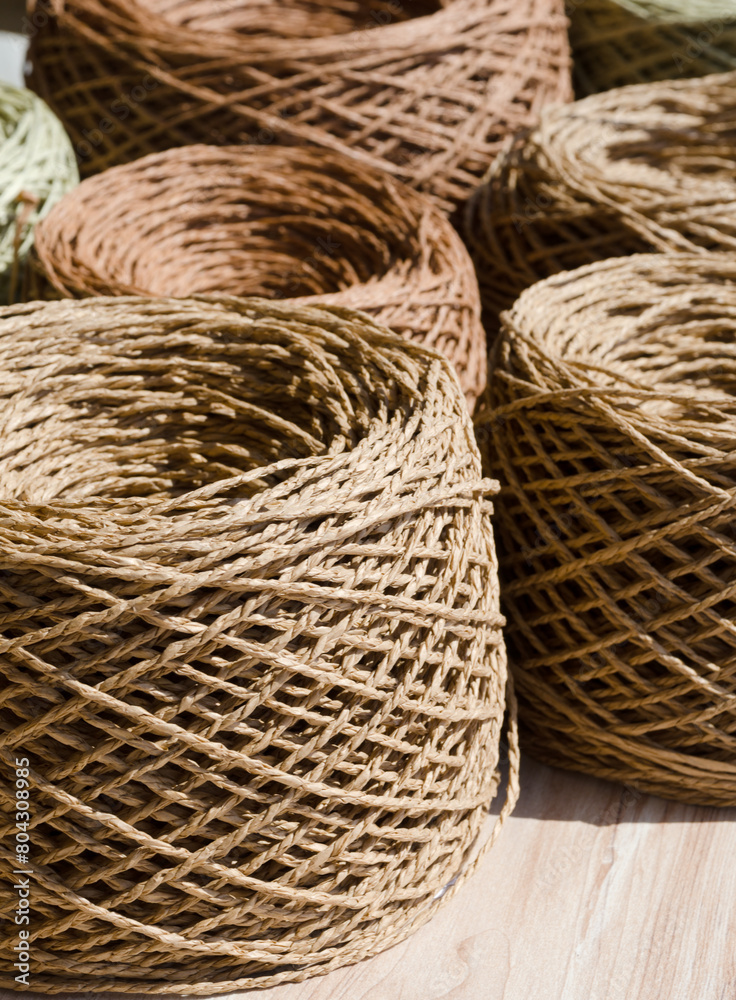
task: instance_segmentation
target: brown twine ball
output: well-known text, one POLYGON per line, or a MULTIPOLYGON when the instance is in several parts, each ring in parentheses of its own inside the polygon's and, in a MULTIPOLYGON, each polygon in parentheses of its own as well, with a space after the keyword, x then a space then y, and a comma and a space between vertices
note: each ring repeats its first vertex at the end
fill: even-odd
POLYGON ((544 102, 571 99, 570 60, 563 0, 353 0, 328 7, 313 0, 249 0, 178 2, 174 0, 30 0, 30 17, 39 24, 31 40, 31 86, 53 106, 73 138, 83 176, 173 146, 196 143, 314 145, 333 152, 350 152, 366 165, 380 168, 434 196, 447 209, 461 202, 482 176, 505 135, 531 123, 544 102))
POLYGON ((736 74, 723 74, 702 79, 632 86, 590 97, 568 106, 544 110, 538 126, 499 156, 465 209, 464 237, 476 267, 487 330, 493 335, 499 328, 498 316, 528 286, 545 277, 605 258, 652 251, 736 251, 736 123, 732 109, 736 74))
MULTIPOLYGON (((33 988, 46 992, 214 993, 297 980, 364 958, 401 940, 428 917, 474 869, 495 790, 507 675, 489 497, 499 485, 483 478, 469 416, 449 362, 350 310, 229 298, 141 299, 130 297, 35 303, 0 310, 0 538, 0 756, 6 776, 17 758, 30 760, 33 988)), ((1 843, 14 837, 14 798, 2 782, 1 843)), ((510 781, 503 819, 516 798, 518 757, 511 700, 510 781)), ((4 881, 0 910, 10 923, 18 894, 4 881)), ((9 935, 0 944, 6 970, 13 956, 9 935)))
POLYGON ((363 309, 397 333, 443 352, 454 363, 471 408, 486 385, 486 347, 475 271, 463 243, 443 213, 431 201, 381 172, 365 167, 350 157, 335 155, 326 160, 322 151, 284 147, 226 147, 196 146, 169 150, 110 170, 84 181, 72 198, 64 199, 36 235, 36 253, 41 272, 56 292, 66 296, 141 294, 184 297, 201 292, 299 298, 363 309))
POLYGON ((520 704, 523 747, 548 763, 620 781, 669 798, 718 806, 736 805, 736 352, 736 259, 731 255, 660 254, 605 261, 547 279, 524 292, 506 318, 493 354, 493 370, 480 436, 489 466, 503 485, 496 503, 507 643, 520 704))
POLYGON ((732 0, 567 0, 566 8, 570 15, 570 38, 573 54, 573 79, 577 96, 583 96, 625 85, 677 78, 689 78, 736 69, 736 6, 732 0))

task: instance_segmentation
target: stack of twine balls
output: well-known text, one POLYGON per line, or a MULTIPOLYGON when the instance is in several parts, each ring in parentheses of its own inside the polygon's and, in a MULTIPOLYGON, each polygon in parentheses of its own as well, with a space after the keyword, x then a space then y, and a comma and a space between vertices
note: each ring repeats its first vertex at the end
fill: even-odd
POLYGON ((386 0, 378 3, 356 0, 333 8, 307 0, 267 2, 200 0, 195 4, 164 0, 43 0, 31 0, 29 10, 33 25, 30 84, 60 116, 72 138, 84 176, 168 147, 194 143, 316 145, 327 152, 350 152, 364 165, 380 168, 436 198, 443 208, 452 209, 467 197, 507 134, 531 123, 544 103, 572 98, 567 25, 561 0, 386 0))
POLYGON ((493 336, 498 330, 499 316, 526 287, 545 277, 605 258, 652 251, 704 252, 736 250, 736 121, 733 114, 736 72, 699 79, 632 86, 586 98, 567 106, 544 110, 537 127, 519 139, 498 157, 465 209, 464 238, 476 266, 487 331, 493 336))
MULTIPOLYGON (((7 767, 20 752, 31 760, 33 797, 34 987, 45 992, 118 990, 154 993, 211 993, 300 979, 370 955, 403 939, 464 881, 498 833, 484 829, 496 787, 507 678, 489 498, 499 485, 483 479, 469 415, 449 362, 352 310, 233 298, 150 299, 127 297, 26 304, 0 310, 0 516, 3 626, 0 755, 7 767)), ((518 754, 512 717, 509 738, 511 773, 504 819, 517 797, 518 754)), ((3 843, 12 830, 10 791, 2 786, 3 843)), ((15 902, 6 893, 0 906, 8 921, 15 902)), ((0 952, 11 963, 10 937, 0 952)))
POLYGON ((736 5, 733 0, 569 0, 567 7, 571 17, 570 37, 574 58, 574 85, 578 98, 633 83, 646 83, 673 78, 691 78, 736 69, 736 5))
POLYGON ((61 124, 45 103, 28 90, 0 83, 0 304, 8 304, 18 296, 24 279, 25 263, 33 243, 34 227, 63 195, 79 182, 79 174, 70 141, 61 124))
MULTIPOLYGON (((736 256, 736 8, 727 0, 573 0, 568 4, 579 102, 573 104, 564 0, 29 0, 31 84, 64 124, 36 97, 6 87, 1 295, 62 299, 0 308, 0 759, 30 758, 33 795, 34 987, 45 992, 219 993, 301 980, 378 953, 426 922, 477 867, 517 800, 519 754, 491 514, 500 538, 507 631, 528 749, 543 760, 693 803, 736 805, 736 459, 736 256), (505 804, 491 830, 505 716, 510 761, 505 804), (472 261, 446 214, 463 220, 472 261), (489 386, 481 302, 491 343, 489 386)), ((0 843, 12 834, 12 800, 1 787, 0 843)), ((11 921, 15 898, 0 896, 0 915, 11 921)))
POLYGON ((441 351, 454 363, 471 409, 486 385, 486 347, 475 271, 460 237, 433 202, 387 175, 346 156, 331 155, 327 170, 321 150, 286 147, 231 147, 189 146, 154 154, 86 180, 55 207, 35 236, 37 270, 57 295, 69 296, 142 294, 180 297, 196 293, 222 293, 296 299, 363 309, 396 333, 441 351))
POLYGON ((705 805, 736 805, 736 458, 733 451, 736 438, 736 259, 731 254, 652 254, 605 261, 547 279, 527 290, 505 317, 503 332, 496 345, 481 438, 489 465, 503 486, 496 505, 507 646, 519 697, 523 747, 547 762, 623 782, 649 792, 705 805))

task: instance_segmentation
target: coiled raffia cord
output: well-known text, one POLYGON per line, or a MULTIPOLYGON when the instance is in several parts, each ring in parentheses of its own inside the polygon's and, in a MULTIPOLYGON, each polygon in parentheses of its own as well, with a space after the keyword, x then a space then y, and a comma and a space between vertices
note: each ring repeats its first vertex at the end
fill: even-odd
MULTIPOLYGON (((122 297, 31 304, 0 310, 0 562, 3 632, 0 641, 0 757, 6 770, 21 752, 32 764, 33 987, 46 992, 216 993, 299 980, 367 957, 402 940, 456 891, 494 841, 501 823, 488 825, 488 808, 497 793, 507 682, 490 498, 499 485, 483 478, 471 421, 450 364, 441 355, 400 339, 359 312, 250 299, 144 299, 122 297)), ((510 779, 501 822, 513 807, 519 785, 513 693, 508 690, 510 779)), ((15 792, 0 782, 0 845, 9 845, 15 792)), ((11 922, 18 892, 0 882, 0 916, 11 922)), ((12 937, 0 939, 0 969, 12 969, 12 937)), ((15 985, 5 970, 0 985, 15 985)))
POLYGON ((304 0, 199 0, 195 3, 171 0, 30 0, 29 16, 39 22, 31 40, 31 86, 52 105, 71 135, 85 176, 169 147, 198 143, 318 146, 328 152, 350 153, 364 165, 383 170, 436 198, 446 210, 464 201, 508 134, 532 123, 544 102, 571 99, 570 57, 563 0, 351 0, 333 4, 304 0), (115 81, 117 97, 111 101, 111 80, 115 81))
POLYGON ((573 75, 576 92, 579 97, 625 85, 659 80, 696 77, 736 69, 736 2, 732 0, 570 0, 567 6, 571 21, 570 36, 574 59, 573 75))
POLYGON ((732 254, 650 254, 605 261, 547 279, 524 292, 508 314, 494 351, 491 380, 478 434, 490 469, 503 484, 496 506, 507 645, 519 697, 523 747, 549 763, 623 782, 662 796, 709 805, 736 805, 736 285, 736 258, 732 254))
POLYGON ((565 107, 543 110, 539 125, 498 158, 466 207, 463 234, 476 266, 487 330, 492 336, 498 331, 498 317, 526 287, 550 275, 605 258, 650 251, 736 251, 736 119, 733 113, 736 72, 697 79, 633 86, 592 96, 565 107))
POLYGON ((154 154, 88 179, 59 203, 36 233, 36 255, 40 270, 57 294, 68 296, 139 294, 177 296, 212 292, 312 300, 363 309, 400 335, 441 351, 453 362, 471 407, 485 386, 486 348, 475 272, 464 245, 445 215, 425 196, 350 157, 291 147, 231 147, 191 146, 154 154))
POLYGON ((79 177, 76 160, 70 141, 61 124, 45 103, 29 90, 0 83, 0 303, 7 304, 19 296, 26 259, 33 242, 34 226, 64 194, 78 183, 79 177))

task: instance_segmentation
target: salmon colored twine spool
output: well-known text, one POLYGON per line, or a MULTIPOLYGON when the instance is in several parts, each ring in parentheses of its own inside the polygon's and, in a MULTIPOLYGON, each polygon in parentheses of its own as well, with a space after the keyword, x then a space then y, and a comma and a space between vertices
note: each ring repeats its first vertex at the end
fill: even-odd
POLYGON ((58 295, 71 296, 137 294, 175 296, 214 292, 289 298, 361 308, 402 336, 443 352, 453 363, 471 407, 486 385, 486 348, 475 272, 464 245, 446 217, 430 200, 379 171, 363 167, 354 158, 289 147, 194 147, 169 150, 110 170, 83 182, 44 222, 35 239, 39 269, 58 295))

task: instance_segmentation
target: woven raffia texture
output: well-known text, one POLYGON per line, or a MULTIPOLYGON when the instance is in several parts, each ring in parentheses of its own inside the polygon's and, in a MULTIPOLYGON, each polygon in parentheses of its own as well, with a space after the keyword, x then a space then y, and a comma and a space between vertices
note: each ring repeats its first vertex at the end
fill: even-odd
POLYGON ((545 280, 523 293, 507 318, 494 352, 494 369, 479 437, 488 462, 503 484, 496 505, 509 656, 519 693, 523 746, 547 762, 627 783, 664 796, 713 805, 736 805, 736 345, 733 334, 736 311, 736 259, 730 255, 661 254, 606 261, 545 280))
POLYGON ((442 212, 430 200, 379 171, 364 167, 350 157, 291 147, 228 147, 194 146, 154 154, 86 180, 56 207, 37 234, 36 249, 41 271, 57 292, 67 296, 138 294, 183 296, 201 292, 286 297, 319 297, 320 302, 363 309, 401 335, 442 351, 454 363, 471 406, 485 387, 486 350, 475 271, 461 240, 442 212))
POLYGON ((39 27, 31 37, 32 87, 49 101, 69 129, 86 175, 164 148, 192 143, 317 145, 333 151, 345 151, 435 196, 447 208, 465 199, 508 133, 529 124, 545 101, 570 99, 571 89, 567 26, 562 0, 414 0, 357 1, 331 6, 309 0, 269 0, 256 5, 248 0, 198 0, 197 4, 157 0, 49 0, 50 16, 40 0, 32 0, 30 14, 39 27))
POLYGON ((30 91, 0 83, 0 304, 13 302, 21 287, 26 259, 33 242, 33 227, 64 194, 80 181, 73 149, 61 124, 49 108, 30 91))
MULTIPOLYGON (((0 625, 0 756, 6 769, 22 754, 31 761, 34 988, 45 991, 203 993, 296 980, 363 958, 402 939, 432 914, 453 878, 465 879, 493 839, 484 828, 496 787, 506 672, 489 496, 499 485, 483 478, 469 415, 452 368, 442 356, 401 340, 361 313, 250 299, 142 299, 132 297, 34 303, 0 311, 0 625)), ((10 860, 14 819, 6 784, 1 786, 0 853, 10 860)), ((515 801, 518 751, 512 724, 509 743, 512 768, 504 818, 515 801)), ((18 897, 4 881, 1 913, 11 921, 18 897)), ((0 954, 10 963, 10 936, 0 954)))
POLYGON ((499 156, 465 209, 463 234, 476 266, 487 331, 497 332, 500 312, 511 305, 522 290, 541 278, 605 258, 655 250, 674 251, 736 250, 736 120, 733 113, 736 72, 702 79, 626 87, 543 112, 538 126, 499 156))
POLYGON ((736 3, 732 0, 569 0, 567 7, 571 17, 570 38, 574 59, 573 76, 578 97, 625 85, 677 78, 689 78, 736 69, 736 3))

